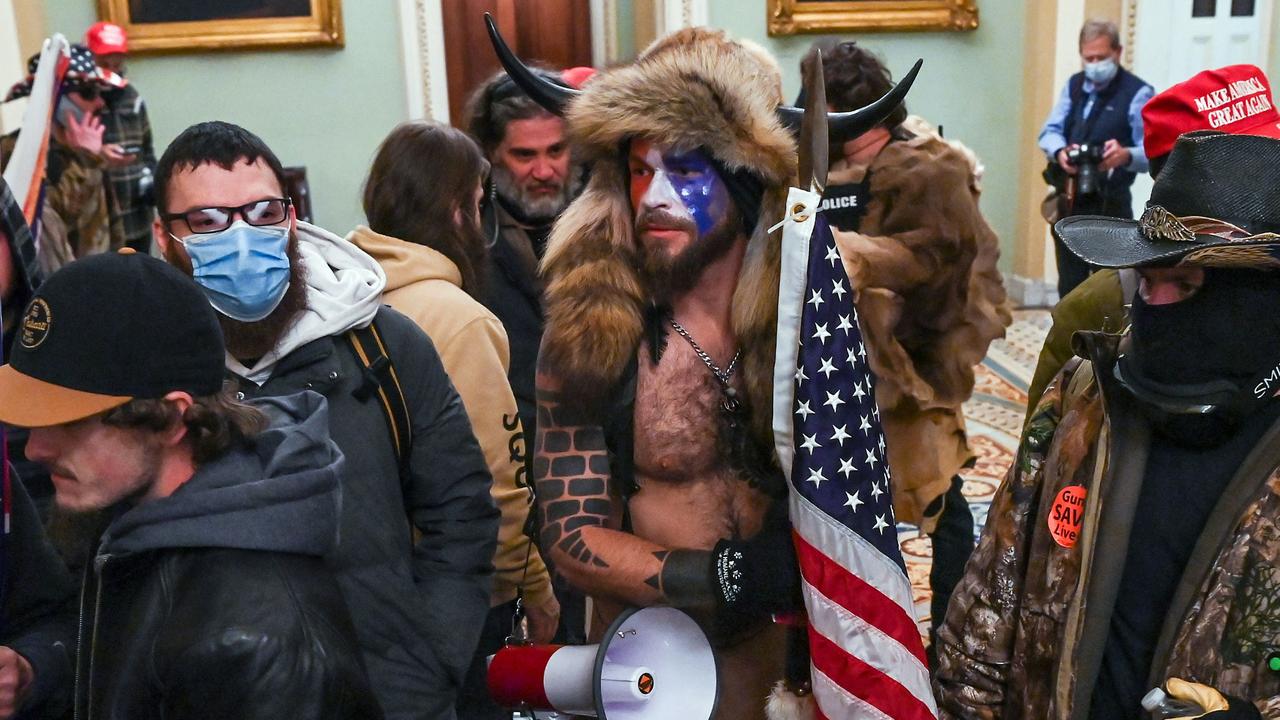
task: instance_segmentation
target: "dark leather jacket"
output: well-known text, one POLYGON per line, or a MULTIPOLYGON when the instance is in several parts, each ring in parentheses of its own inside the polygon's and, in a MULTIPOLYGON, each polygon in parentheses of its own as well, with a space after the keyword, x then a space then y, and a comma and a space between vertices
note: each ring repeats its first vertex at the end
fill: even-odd
POLYGON ((359 648, 341 592, 320 558, 224 548, 160 550, 119 559, 101 555, 88 575, 81 605, 82 622, 75 717, 84 720, 208 719, 277 720, 282 718, 331 719, 382 718, 382 713, 366 681, 359 648))
POLYGON ((338 473, 344 459, 328 435, 328 414, 324 399, 315 392, 258 401, 273 423, 250 443, 198 468, 194 476, 169 496, 142 502, 120 513, 106 529, 93 562, 85 569, 75 673, 75 720, 198 720, 203 718, 341 720, 384 717, 366 677, 356 633, 339 585, 322 558, 336 547, 340 501, 338 473))

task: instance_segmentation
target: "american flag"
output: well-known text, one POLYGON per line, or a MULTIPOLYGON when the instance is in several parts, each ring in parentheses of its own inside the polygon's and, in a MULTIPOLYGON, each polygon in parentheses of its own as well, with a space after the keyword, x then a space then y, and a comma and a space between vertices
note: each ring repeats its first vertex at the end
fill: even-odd
POLYGON ((808 618, 813 689, 821 717, 833 719, 864 718, 924 719, 937 717, 923 645, 914 617, 913 596, 898 545, 884 437, 875 400, 875 380, 870 370, 847 275, 826 220, 814 215, 819 195, 793 188, 786 207, 806 207, 785 223, 779 303, 778 355, 775 370, 774 427, 778 454, 791 481, 791 514, 808 618))

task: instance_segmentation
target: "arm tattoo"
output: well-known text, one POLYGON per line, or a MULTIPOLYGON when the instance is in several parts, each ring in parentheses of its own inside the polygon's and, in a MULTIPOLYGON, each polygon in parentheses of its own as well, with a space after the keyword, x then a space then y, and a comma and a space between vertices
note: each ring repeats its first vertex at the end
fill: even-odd
POLYGON ((577 425, 565 416, 558 392, 539 389, 538 424, 535 452, 534 476, 542 520, 541 545, 548 551, 555 548, 574 560, 588 566, 607 568, 608 564, 590 550, 582 537, 583 528, 607 527, 615 506, 608 489, 609 463, 603 431, 600 427, 577 425))
POLYGON ((714 602, 711 552, 698 550, 666 550, 652 553, 661 565, 660 571, 645 580, 645 583, 659 592, 667 602, 676 607, 708 606, 714 602))

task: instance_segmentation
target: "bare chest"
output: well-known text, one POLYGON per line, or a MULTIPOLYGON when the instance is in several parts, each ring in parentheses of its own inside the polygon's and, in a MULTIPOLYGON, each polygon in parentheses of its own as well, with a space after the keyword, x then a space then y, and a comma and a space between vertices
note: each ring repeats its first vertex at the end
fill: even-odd
MULTIPOLYGON (((671 547, 708 548, 721 538, 750 536, 757 531, 769 500, 763 493, 750 487, 729 465, 721 436, 723 395, 719 383, 705 365, 681 338, 673 334, 659 364, 650 364, 648 350, 642 346, 637 378, 635 410, 634 457, 639 492, 630 499, 630 513, 635 534, 671 547)), ((741 386, 735 375, 734 384, 741 394, 741 386)))
POLYGON ((635 411, 635 461, 637 470, 643 475, 677 481, 702 476, 725 464, 721 446, 722 406, 723 394, 718 380, 683 339, 673 333, 658 365, 651 364, 648 348, 642 345, 637 374, 635 411))

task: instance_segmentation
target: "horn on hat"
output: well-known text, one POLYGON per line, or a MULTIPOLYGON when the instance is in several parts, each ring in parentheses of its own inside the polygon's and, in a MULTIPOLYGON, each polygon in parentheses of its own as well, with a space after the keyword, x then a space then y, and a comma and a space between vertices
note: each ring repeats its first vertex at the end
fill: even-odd
POLYGON ((498 30, 491 14, 486 12, 484 16, 489 36, 499 60, 510 78, 533 100, 550 112, 558 116, 564 116, 568 103, 582 91, 564 87, 540 77, 529 69, 513 52, 502 37, 498 30))
MULTIPOLYGON (((916 78, 924 60, 919 59, 901 81, 880 98, 872 103, 860 109, 846 112, 828 112, 828 122, 829 136, 833 142, 840 143, 850 140, 866 132, 881 122, 901 104, 916 78)), ((804 109, 781 104, 776 111, 781 122, 795 134, 799 134, 804 114, 804 109)))
MULTIPOLYGON (((498 58, 511 79, 532 99, 551 113, 563 116, 570 101, 579 95, 582 91, 564 87, 549 81, 532 72, 516 55, 502 37, 491 14, 486 12, 484 17, 488 32, 498 58)), ((858 110, 828 113, 829 136, 835 142, 840 143, 861 135, 881 122, 902 102, 917 76, 923 61, 919 59, 902 80, 878 100, 858 110)), ((804 109, 781 104, 776 110, 778 118, 794 135, 799 133, 804 113, 804 109)))

